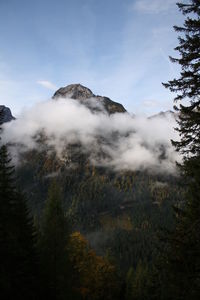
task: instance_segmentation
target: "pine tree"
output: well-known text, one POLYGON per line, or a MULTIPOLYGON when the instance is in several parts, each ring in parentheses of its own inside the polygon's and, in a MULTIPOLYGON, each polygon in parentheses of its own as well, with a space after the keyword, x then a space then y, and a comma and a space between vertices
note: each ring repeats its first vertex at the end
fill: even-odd
POLYGON ((62 207, 62 201, 61 191, 59 187, 56 182, 53 182, 49 189, 48 197, 44 211, 41 228, 40 234, 38 242, 38 250, 40 254, 40 260, 42 280, 43 290, 44 297, 48 299, 66 299, 71 293, 70 288, 71 268, 68 257, 67 246, 68 239, 69 233, 68 226, 62 207))
POLYGON ((199 175, 200 163, 199 156, 200 158, 200 0, 190 0, 188 4, 178 3, 177 5, 184 15, 188 15, 183 26, 174 26, 175 31, 180 33, 179 39, 179 45, 174 49, 179 52, 179 58, 174 58, 170 57, 171 61, 180 65, 181 69, 180 77, 178 79, 174 79, 163 85, 172 92, 178 93, 174 100, 176 103, 181 101, 180 106, 174 105, 179 114, 178 127, 177 129, 181 137, 181 141, 174 141, 173 143, 178 151, 184 156, 184 161, 183 168, 186 174, 196 178, 197 168, 199 175), (184 105, 182 100, 186 100, 189 104, 184 105))
POLYGON ((24 296, 30 299, 36 299, 36 272, 37 268, 35 251, 34 250, 33 229, 23 194, 18 191, 16 185, 14 168, 11 164, 11 160, 8 153, 5 145, 0 147, 0 271, 0 277, 1 295, 6 299, 22 299, 24 296))
MULTIPOLYGON (((31 299, 39 299, 37 280, 37 261, 34 244, 34 232, 31 217, 26 204, 26 200, 23 194, 18 189, 15 177, 15 168, 12 166, 11 161, 6 145, 2 145, 0 135, 0 215, 0 287, 2 299, 20 299, 24 298, 31 299)), ((0 134, 2 133, 3 115, 0 113, 0 134)))
POLYGON ((130 268, 127 274, 126 283, 126 300, 138 300, 142 299, 143 300, 147 299, 151 299, 149 294, 150 290, 150 272, 146 263, 139 261, 135 270, 132 268, 130 268))
POLYGON ((180 77, 164 84, 171 91, 177 93, 175 100, 176 103, 180 101, 180 106, 174 106, 179 115, 178 126, 177 129, 181 137, 180 141, 173 141, 174 146, 183 156, 183 163, 179 166, 183 172, 183 179, 187 189, 185 205, 182 209, 175 208, 177 223, 175 230, 168 237, 166 261, 165 262, 166 273, 165 294, 164 299, 199 299, 200 295, 200 0, 190 0, 188 4, 182 3, 177 4, 182 13, 187 16, 183 26, 174 26, 175 31, 180 32, 179 41, 179 45, 175 48, 179 53, 179 58, 171 58, 172 62, 178 63, 181 67, 180 77), (182 104, 185 99, 187 104, 182 104))

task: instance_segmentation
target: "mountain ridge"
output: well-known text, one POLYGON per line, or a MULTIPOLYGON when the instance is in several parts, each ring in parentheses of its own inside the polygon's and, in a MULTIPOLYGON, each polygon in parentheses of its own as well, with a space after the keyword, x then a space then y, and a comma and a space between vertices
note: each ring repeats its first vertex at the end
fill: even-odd
POLYGON ((108 114, 119 113, 123 113, 127 112, 123 105, 120 103, 114 101, 107 97, 103 96, 96 95, 88 88, 80 84, 71 84, 69 85, 61 88, 57 90, 54 94, 52 98, 53 99, 57 100, 59 98, 70 98, 75 100, 79 100, 82 104, 86 104, 87 107, 93 111, 94 111, 94 106, 89 102, 86 100, 96 100, 99 104, 103 106, 102 109, 99 106, 97 110, 101 110, 105 109, 108 114))
POLYGON ((10 108, 9 108, 4 105, 0 105, 0 125, 2 125, 2 124, 10 121, 15 119, 12 114, 10 108))
MULTIPOLYGON (((79 102, 87 107, 93 112, 106 111, 110 115, 116 113, 128 113, 128 112, 121 103, 116 102, 105 96, 96 95, 88 88, 80 84, 71 84, 60 88, 53 94, 52 99, 55 100, 62 99, 67 99, 67 98, 79 101, 79 102)), ((10 108, 4 105, 0 105, 0 126, 2 124, 16 119, 12 114, 10 108)), ((177 114, 171 110, 161 111, 146 118, 150 120, 157 118, 177 117, 177 114)))

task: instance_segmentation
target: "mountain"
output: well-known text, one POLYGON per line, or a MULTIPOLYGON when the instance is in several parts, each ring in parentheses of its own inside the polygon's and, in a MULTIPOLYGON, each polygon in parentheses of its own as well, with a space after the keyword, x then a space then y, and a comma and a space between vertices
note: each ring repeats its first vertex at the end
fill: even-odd
MULTIPOLYGON (((126 170, 120 170, 101 164, 97 164, 88 156, 106 159, 108 155, 104 150, 109 144, 114 145, 121 138, 117 131, 107 137, 98 136, 94 146, 87 148, 75 141, 63 146, 62 153, 58 156, 52 145, 58 142, 53 134, 51 137, 50 144, 45 131, 41 129, 34 138, 37 147, 25 149, 18 145, 21 150, 16 168, 19 185, 27 197, 29 209, 34 218, 34 222, 38 231, 43 221, 42 217, 45 204, 52 181, 57 182, 61 193, 64 214, 68 223, 68 231, 76 233, 81 231, 81 239, 74 246, 76 258, 81 267, 76 270, 87 268, 87 255, 81 257, 82 253, 86 253, 82 245, 84 241, 82 234, 89 241, 89 245, 95 250, 98 255, 103 255, 114 264, 122 284, 122 288, 132 286, 132 279, 134 286, 141 286, 141 282, 151 288, 151 270, 158 257, 158 249, 163 249, 157 236, 161 228, 168 231, 172 230, 174 223, 174 212, 172 207, 184 200, 184 191, 178 177, 162 173, 153 172, 141 168, 136 171, 126 170), (127 283, 123 278, 127 278, 127 283)), ((61 98, 68 102, 70 98, 83 104, 93 111, 100 111, 107 112, 106 118, 116 119, 108 116, 115 113, 123 113, 118 117, 122 118, 127 116, 125 108, 120 104, 113 101, 106 97, 97 96, 89 89, 79 84, 73 84, 56 90, 51 103, 61 98)), ((87 278, 90 274, 101 288, 95 274, 107 273, 111 268, 105 267, 99 256, 98 260, 100 265, 94 275, 88 268, 87 278)), ((9 108, 0 105, 1 123, 14 119, 9 108)), ((168 118, 175 115, 171 112, 162 112, 150 118, 158 118, 155 124, 159 124, 161 118, 168 118)), ((165 149, 162 145, 158 145, 157 150, 160 154, 159 160, 164 159, 165 149)), ((89 261, 93 262, 94 251, 87 250, 89 254, 89 261)), ((126 144, 126 138, 129 133, 125 132, 121 142, 126 144)), ((121 296, 107 299, 130 299, 121 296)), ((106 276, 108 283, 110 278, 106 276)), ((94 299, 105 299, 104 297, 98 298, 94 299)), ((103 282, 100 276, 100 283, 103 282)))
MULTIPOLYGON (((126 170, 122 171, 95 163, 89 158, 90 153, 79 143, 68 144, 63 149, 61 157, 54 151, 46 135, 42 132, 35 137, 37 145, 34 149, 28 149, 20 154, 17 169, 17 177, 21 188, 26 193, 30 210, 36 220, 40 221, 44 206, 52 180, 56 180, 61 187, 64 211, 72 231, 79 231, 85 235, 98 254, 108 254, 116 260, 118 268, 125 274, 131 266, 137 266, 138 261, 143 261, 151 263, 156 255, 157 244, 156 233, 159 228, 167 228, 173 225, 173 212, 170 205, 176 204, 179 198, 183 199, 183 192, 176 177, 166 174, 151 173, 143 169, 135 171, 126 170)), ((57 90, 52 98, 56 101, 61 98, 66 102, 70 98, 84 104, 93 111, 106 111, 109 115, 115 113, 126 113, 125 108, 120 104, 106 97, 97 96, 89 89, 79 84, 72 84, 57 90)), ((92 154, 105 159, 104 147, 111 143, 119 138, 116 132, 107 139, 99 137, 95 146, 91 148, 92 154)), ((2 117, 2 123, 14 119, 9 108, 0 105, 0 110, 2 117)))
POLYGON ((165 118, 176 118, 177 116, 178 115, 174 112, 170 110, 166 110, 168 111, 164 111, 164 112, 162 111, 157 114, 151 116, 147 119, 165 118))
POLYGON ((15 119, 12 115, 10 108, 7 107, 3 105, 0 105, 0 125, 6 122, 8 122, 15 119))
POLYGON ((72 84, 61 88, 56 91, 52 98, 56 100, 56 99, 61 98, 69 98, 77 100, 83 103, 93 111, 98 110, 106 110, 108 114, 118 113, 122 113, 126 112, 126 110, 123 106, 122 104, 112 101, 110 98, 93 94, 93 92, 88 88, 80 84, 72 84))

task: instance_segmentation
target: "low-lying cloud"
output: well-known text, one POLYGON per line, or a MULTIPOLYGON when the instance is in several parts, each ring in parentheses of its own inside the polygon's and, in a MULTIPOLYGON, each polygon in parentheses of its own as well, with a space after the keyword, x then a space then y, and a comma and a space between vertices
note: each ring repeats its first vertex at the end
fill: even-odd
MULTIPOLYGON (((36 105, 30 109, 22 112, 18 119, 5 124, 2 138, 2 142, 11 144, 16 152, 25 151, 39 147, 35 137, 42 131, 47 137, 46 143, 57 152, 58 157, 64 155, 67 146, 76 143, 81 144, 84 152, 88 153, 92 163, 110 167, 117 170, 136 170, 147 169, 159 172, 163 172, 174 173, 176 166, 175 162, 181 160, 177 153, 171 145, 171 139, 178 140, 178 134, 174 129, 176 122, 171 113, 165 117, 159 116, 149 119, 142 117, 133 117, 127 113, 117 113, 110 115, 104 110, 98 111, 92 110, 77 100, 67 99, 61 99, 57 100, 51 100, 36 105), (101 151, 105 155, 98 155, 101 151)), ((94 106, 94 99, 91 99, 92 106, 94 106)))

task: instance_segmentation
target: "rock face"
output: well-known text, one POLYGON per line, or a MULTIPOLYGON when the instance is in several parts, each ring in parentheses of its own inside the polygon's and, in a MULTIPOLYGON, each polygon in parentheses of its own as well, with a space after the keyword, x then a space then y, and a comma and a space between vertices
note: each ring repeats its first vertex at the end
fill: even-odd
POLYGON ((54 98, 62 97, 66 97, 74 99, 83 100, 91 98, 96 96, 92 93, 92 91, 91 90, 86 87, 85 87, 80 84, 72 84, 65 87, 63 87, 56 91, 53 97, 54 98))
POLYGON ((6 122, 8 122, 15 119, 12 115, 11 110, 7 107, 3 105, 0 105, 0 124, 2 124, 6 122))
POLYGON ((63 87, 56 91, 52 98, 56 100, 56 99, 61 98, 69 98, 73 99, 78 100, 82 103, 87 105, 87 107, 88 107, 94 111, 97 110, 103 110, 103 107, 109 114, 118 113, 122 113, 126 112, 125 108, 119 103, 113 101, 107 97, 97 96, 99 95, 94 95, 92 91, 86 87, 85 87, 80 84, 72 84, 65 87, 63 87), (95 107, 95 100, 97 104, 97 105, 96 109, 95 107))

